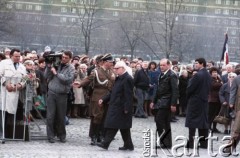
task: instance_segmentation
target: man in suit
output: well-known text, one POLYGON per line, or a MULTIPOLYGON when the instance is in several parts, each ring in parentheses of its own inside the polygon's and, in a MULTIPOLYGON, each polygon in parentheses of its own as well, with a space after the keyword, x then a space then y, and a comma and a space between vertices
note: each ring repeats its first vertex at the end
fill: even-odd
POLYGON ((200 136, 198 137, 203 136, 200 140, 200 148, 207 148, 207 140, 204 139, 207 138, 208 134, 209 125, 208 120, 208 95, 210 90, 211 84, 211 77, 206 68, 206 62, 204 58, 199 58, 195 60, 195 67, 198 71, 190 80, 187 89, 187 100, 188 98, 187 110, 185 126, 189 128, 189 142, 188 146, 189 148, 193 148, 194 142, 193 138, 195 134, 196 129, 198 129, 199 135, 200 136))
POLYGON ((120 130, 124 143, 123 147, 119 147, 119 150, 134 150, 134 148, 131 137, 130 129, 132 126, 132 112, 133 90, 133 79, 128 73, 126 69, 127 65, 122 61, 118 61, 114 67, 115 72, 118 76, 116 79, 114 86, 112 89, 111 93, 99 100, 99 106, 102 106, 103 101, 105 103, 109 102, 109 107, 105 121, 104 127, 106 128, 106 133, 104 141, 96 145, 107 150, 111 142, 114 138, 118 130, 120 129, 120 130))
POLYGON ((167 59, 161 59, 160 64, 161 74, 159 78, 156 96, 150 105, 150 107, 156 111, 157 111, 155 117, 156 126, 157 126, 158 135, 161 136, 160 141, 160 148, 171 148, 172 146, 172 139, 170 122, 171 120, 171 112, 175 112, 176 111, 176 107, 178 96, 178 81, 177 77, 174 72, 170 69, 171 62, 167 59))

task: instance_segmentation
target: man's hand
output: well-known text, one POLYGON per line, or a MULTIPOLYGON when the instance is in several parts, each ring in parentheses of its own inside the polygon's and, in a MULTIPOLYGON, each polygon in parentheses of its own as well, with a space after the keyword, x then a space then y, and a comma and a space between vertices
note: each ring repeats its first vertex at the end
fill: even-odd
POLYGON ((73 88, 81 88, 81 85, 79 81, 74 81, 73 85, 72 83, 73 88))
POLYGON ((152 101, 149 106, 150 106, 151 109, 155 108, 154 107, 154 103, 152 101))
POLYGON ((176 106, 171 106, 171 112, 176 112, 176 106))
POLYGON ((52 66, 51 70, 54 75, 58 74, 57 73, 56 69, 53 67, 52 66))
POLYGON ((129 112, 126 110, 124 110, 124 113, 127 114, 129 112))
POLYGON ((229 107, 232 108, 234 107, 233 104, 230 104, 229 107))
POLYGON ((224 102, 221 104, 226 105, 227 105, 227 102, 224 102))
POLYGON ((14 91, 14 86, 11 84, 7 84, 6 87, 7 91, 10 92, 14 91))
POLYGON ((22 88, 22 85, 20 83, 16 85, 16 89, 19 90, 23 89, 22 88))

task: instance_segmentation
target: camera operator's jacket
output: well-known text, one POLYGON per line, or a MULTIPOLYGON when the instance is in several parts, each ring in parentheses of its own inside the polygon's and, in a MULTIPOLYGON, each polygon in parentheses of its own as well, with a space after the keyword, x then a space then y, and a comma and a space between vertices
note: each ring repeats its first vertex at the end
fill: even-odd
POLYGON ((72 81, 73 83, 74 77, 75 69, 73 65, 69 64, 66 64, 62 69, 61 66, 63 65, 60 65, 57 71, 57 75, 54 75, 51 71, 51 67, 46 67, 46 69, 44 75, 48 82, 48 90, 53 92, 54 93, 58 93, 62 94, 67 93, 65 94, 69 93, 71 87, 72 81))

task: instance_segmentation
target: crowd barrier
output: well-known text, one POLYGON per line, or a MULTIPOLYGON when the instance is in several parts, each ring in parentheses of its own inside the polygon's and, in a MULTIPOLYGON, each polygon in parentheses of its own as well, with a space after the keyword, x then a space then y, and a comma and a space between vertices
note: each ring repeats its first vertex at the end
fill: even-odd
MULTIPOLYGON (((35 138, 41 138, 41 136, 34 135, 31 134, 31 130, 30 125, 33 126, 37 126, 39 131, 41 131, 41 127, 39 126, 37 122, 34 118, 31 113, 31 110, 36 110, 39 115, 45 124, 46 124, 45 120, 42 116, 38 109, 34 106, 33 101, 33 97, 36 95, 34 90, 34 86, 32 81, 24 81, 24 88, 20 90, 14 89, 14 91, 10 92, 6 89, 6 85, 9 84, 16 85, 24 80, 21 79, 23 78, 13 77, 1 77, 1 86, 0 92, 1 90, 0 101, 1 114, 0 121, 0 139, 2 143, 3 144, 6 140, 23 141, 28 141, 35 138), (34 121, 30 121, 30 117, 32 120, 34 121)), ((47 136, 42 136, 44 138, 47 136)))

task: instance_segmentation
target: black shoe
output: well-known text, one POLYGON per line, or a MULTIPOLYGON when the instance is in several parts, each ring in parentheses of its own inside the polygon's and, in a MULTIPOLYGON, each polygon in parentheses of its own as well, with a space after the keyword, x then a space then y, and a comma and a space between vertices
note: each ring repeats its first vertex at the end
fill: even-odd
POLYGON ((119 147, 119 150, 128 150, 133 151, 134 149, 134 147, 126 147, 122 146, 124 147, 119 147))
POLYGON ((61 144, 62 143, 66 143, 66 139, 64 138, 62 139, 60 139, 61 144))
POLYGON ((48 142, 51 143, 55 143, 55 140, 53 139, 48 139, 48 142))
POLYGON ((229 134, 229 130, 224 130, 224 134, 229 134))
POLYGON ((170 123, 171 122, 177 122, 177 120, 171 119, 170 123))
POLYGON ((97 145, 97 139, 96 138, 92 138, 91 141, 90 145, 97 145))
POLYGON ((145 115, 144 115, 139 118, 149 118, 145 115))
POLYGON ((102 143, 97 143, 96 145, 99 147, 104 148, 102 149, 108 150, 108 146, 107 146, 102 143))

